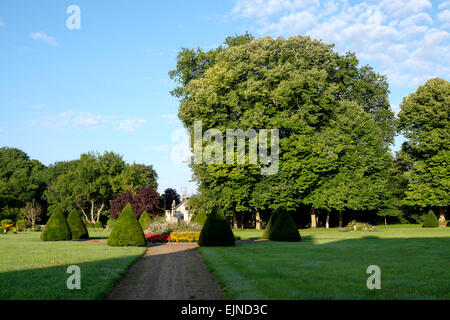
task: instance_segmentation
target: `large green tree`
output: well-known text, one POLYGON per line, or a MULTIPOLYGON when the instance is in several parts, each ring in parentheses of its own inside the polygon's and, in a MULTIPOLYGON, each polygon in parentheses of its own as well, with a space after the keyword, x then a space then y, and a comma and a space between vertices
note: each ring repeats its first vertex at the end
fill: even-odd
POLYGON ((437 209, 443 220, 449 205, 450 173, 449 167, 450 156, 450 82, 440 78, 435 78, 428 81, 413 93, 403 99, 398 116, 398 128, 407 140, 402 146, 400 156, 407 165, 405 169, 404 176, 407 181, 407 185, 403 201, 408 206, 437 209))
MULTIPOLYGON (((178 56, 177 68, 169 74, 180 84, 172 93, 180 99, 179 116, 185 126, 192 131, 195 121, 202 120, 204 131, 213 127, 225 133, 226 129, 279 129, 280 141, 280 166, 277 174, 272 176, 261 176, 261 167, 265 163, 249 164, 191 164, 195 180, 199 183, 200 191, 210 193, 216 204, 225 208, 225 212, 252 214, 256 211, 280 209, 294 211, 303 203, 303 199, 327 178, 327 172, 336 173, 335 155, 325 153, 318 146, 325 143, 324 133, 341 110, 341 101, 351 101, 359 106, 373 122, 373 135, 379 136, 380 150, 392 142, 394 130, 393 115, 388 102, 388 87, 385 77, 376 73, 368 66, 358 67, 358 61, 353 54, 339 55, 332 50, 332 46, 308 37, 297 36, 288 39, 267 37, 256 39, 247 34, 242 36, 229 37, 223 46, 209 51, 183 49, 178 56)), ((379 205, 369 193, 365 195, 366 208, 379 205)))
POLYGON ((8 211, 13 210, 17 211, 19 208, 23 208, 29 202, 37 199, 38 203, 45 188, 45 183, 43 179, 43 173, 45 166, 37 160, 31 160, 25 152, 15 148, 2 147, 0 150, 0 210, 4 210, 8 211))

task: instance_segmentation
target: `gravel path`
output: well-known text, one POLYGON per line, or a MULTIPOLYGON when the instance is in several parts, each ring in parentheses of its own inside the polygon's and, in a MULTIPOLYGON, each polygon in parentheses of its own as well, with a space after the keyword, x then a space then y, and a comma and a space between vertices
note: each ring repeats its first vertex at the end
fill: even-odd
POLYGON ((224 300, 221 288, 207 269, 202 258, 196 249, 199 245, 190 243, 168 243, 166 244, 156 244, 149 247, 144 257, 131 267, 128 273, 115 287, 107 299, 112 300, 224 300))

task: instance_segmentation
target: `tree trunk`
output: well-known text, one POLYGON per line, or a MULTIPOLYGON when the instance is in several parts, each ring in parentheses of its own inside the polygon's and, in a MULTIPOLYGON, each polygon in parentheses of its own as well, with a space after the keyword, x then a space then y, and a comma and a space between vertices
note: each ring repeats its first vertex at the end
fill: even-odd
POLYGON ((387 219, 385 215, 384 220, 384 225, 387 226, 387 219))
POLYGON ((97 222, 99 222, 100 216, 102 211, 103 211, 105 205, 103 202, 100 208, 97 213, 96 223, 97 222))
POLYGON ((342 228, 343 222, 343 216, 342 211, 339 211, 339 228, 342 228))
POLYGON ((446 226, 445 223, 446 219, 445 221, 445 208, 443 207, 442 206, 439 210, 440 214, 439 221, 439 225, 444 227, 446 226))
POLYGON ((85 209, 78 207, 80 208, 82 213, 83 213, 84 216, 86 221, 88 222, 89 220, 87 215, 84 210, 85 209))
POLYGON ((326 229, 329 229, 329 212, 327 212, 326 221, 326 229))
POLYGON ((238 229, 237 214, 238 213, 234 213, 233 218, 233 227, 234 229, 238 229))
POLYGON ((315 213, 314 208, 311 208, 311 228, 316 228, 317 226, 316 222, 317 222, 315 213))
POLYGON ((95 223, 94 214, 94 205, 95 203, 92 199, 91 202, 91 207, 90 214, 91 218, 90 221, 91 223, 95 223))
POLYGON ((256 215, 256 230, 261 230, 261 220, 259 212, 257 210, 256 215))

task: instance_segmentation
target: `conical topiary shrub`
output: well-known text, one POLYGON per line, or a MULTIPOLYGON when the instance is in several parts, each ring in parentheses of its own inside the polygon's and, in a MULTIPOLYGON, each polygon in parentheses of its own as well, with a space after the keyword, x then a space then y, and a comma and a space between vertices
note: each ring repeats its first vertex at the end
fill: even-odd
POLYGON ((273 241, 291 241, 289 242, 301 241, 301 237, 296 225, 289 213, 283 210, 279 215, 274 224, 270 230, 269 235, 269 239, 273 241))
POLYGON ((235 238, 230 225, 228 221, 225 217, 222 210, 220 208, 214 207, 211 212, 208 216, 201 231, 198 244, 201 246, 235 246, 235 238))
POLYGON ((423 226, 425 228, 435 228, 439 227, 439 222, 436 216, 432 210, 429 210, 428 214, 425 216, 423 226))
POLYGON ((130 204, 127 204, 119 218, 116 222, 112 230, 107 242, 109 246, 146 246, 146 240, 141 226, 135 216, 132 209, 130 204))
POLYGON ((279 211, 275 211, 271 216, 265 229, 263 235, 263 239, 269 239, 270 231, 273 227, 280 213, 279 211))
POLYGON ((63 212, 59 206, 54 209, 54 210, 43 231, 40 237, 42 241, 63 241, 72 239, 71 231, 63 212))
POLYGON ((89 234, 87 229, 83 221, 82 220, 80 211, 76 209, 74 209, 69 215, 67 219, 67 222, 70 228, 72 236, 72 239, 76 240, 81 239, 89 239, 89 234))
POLYGON ((141 215, 139 221, 140 224, 143 230, 147 230, 147 229, 151 223, 152 222, 150 217, 147 212, 148 211, 144 211, 141 215))

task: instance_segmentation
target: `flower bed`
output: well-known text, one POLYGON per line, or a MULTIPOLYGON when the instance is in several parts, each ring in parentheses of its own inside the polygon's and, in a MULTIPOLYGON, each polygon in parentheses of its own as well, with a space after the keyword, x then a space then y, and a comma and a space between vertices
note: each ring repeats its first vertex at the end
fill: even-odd
POLYGON ((178 232, 172 232, 170 235, 169 241, 172 242, 198 242, 199 240, 200 232, 196 231, 180 231, 178 232))
POLYGON ((148 242, 153 242, 151 243, 160 242, 167 242, 169 241, 170 235, 166 234, 145 234, 145 237, 148 242))

